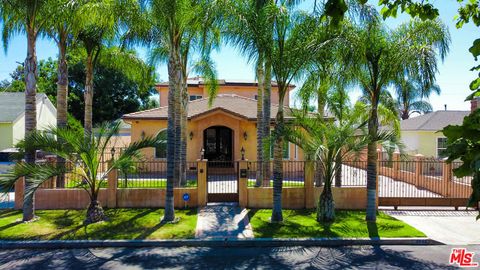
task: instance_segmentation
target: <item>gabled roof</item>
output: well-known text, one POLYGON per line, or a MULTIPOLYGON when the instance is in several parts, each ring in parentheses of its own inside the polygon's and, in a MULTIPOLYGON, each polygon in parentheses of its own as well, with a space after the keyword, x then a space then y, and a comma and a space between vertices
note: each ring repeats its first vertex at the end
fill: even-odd
MULTIPOLYGON (((256 81, 242 80, 232 80, 220 79, 216 81, 218 82, 217 83, 222 86, 257 86, 258 82, 256 81)), ((200 77, 195 77, 193 78, 188 78, 187 81, 187 85, 190 87, 197 87, 201 85, 205 85, 206 83, 204 79, 200 77)), ((156 84, 157 86, 168 87, 170 83, 166 82, 161 82, 156 84)), ((276 81, 271 81, 272 87, 277 87, 278 85, 276 81)), ((293 88, 296 86, 292 84, 288 87, 293 88)))
MULTIPOLYGON (((7 123, 13 123, 24 114, 25 110, 25 92, 0 92, 0 122, 7 123)), ((37 105, 42 102, 45 102, 47 107, 55 113, 57 112, 55 108, 48 98, 46 94, 42 93, 36 93, 36 99, 37 105)))
MULTIPOLYGON (((190 101, 188 105, 188 112, 187 116, 189 120, 215 111, 222 111, 250 121, 257 121, 257 100, 237 95, 220 94, 214 100, 212 106, 208 106, 208 98, 199 99, 194 101, 190 101)), ((168 106, 127 114, 122 117, 122 119, 129 120, 141 119, 164 120, 168 119, 168 106)), ((278 105, 271 105, 271 120, 275 119, 278 109, 278 105)), ((290 112, 290 108, 285 107, 284 111, 285 119, 289 119, 293 118, 290 112)))
POLYGON ((470 111, 447 111, 438 111, 429 113, 401 121, 400 123, 400 127, 402 131, 438 131, 449 125, 461 125, 464 117, 470 114, 470 111))

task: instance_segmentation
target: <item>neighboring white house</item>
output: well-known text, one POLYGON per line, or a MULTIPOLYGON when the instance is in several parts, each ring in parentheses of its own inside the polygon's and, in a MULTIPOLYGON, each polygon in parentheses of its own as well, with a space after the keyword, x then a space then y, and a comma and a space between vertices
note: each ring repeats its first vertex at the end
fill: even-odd
POLYGON ((429 113, 408 119, 400 121, 401 134, 401 138, 406 148, 406 152, 411 155, 420 154, 428 157, 443 158, 442 152, 446 146, 446 138, 440 130, 449 125, 461 125, 464 117, 470 114, 470 111, 453 111, 444 110, 429 113))
MULTIPOLYGON (((12 147, 19 141, 24 138, 25 132, 25 93, 21 92, 2 92, 0 95, 0 151, 12 147)), ((37 104, 36 108, 37 112, 37 129, 41 130, 51 126, 56 126, 56 109, 44 93, 39 93, 36 97, 37 104)))

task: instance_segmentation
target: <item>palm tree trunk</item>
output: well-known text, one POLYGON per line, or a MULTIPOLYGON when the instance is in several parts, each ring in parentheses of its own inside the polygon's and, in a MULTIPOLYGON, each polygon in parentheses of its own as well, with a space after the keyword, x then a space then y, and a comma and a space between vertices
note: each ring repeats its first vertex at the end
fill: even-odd
MULTIPOLYGON (((263 127, 264 145, 264 149, 268 149, 267 151, 263 151, 263 158, 266 162, 270 160, 270 140, 271 106, 271 92, 272 70, 271 53, 266 53, 265 62, 265 72, 263 104, 263 127)), ((263 168, 263 182, 264 186, 269 187, 270 185, 270 174, 271 176, 270 167, 270 162, 267 162, 263 168)))
POLYGON ((377 140, 376 142, 378 127, 377 102, 372 102, 372 107, 370 115, 368 122, 368 132, 370 139, 367 148, 367 200, 366 221, 376 221, 377 189, 377 166, 376 168, 377 160, 377 140))
POLYGON ((87 54, 86 73, 86 77, 84 97, 85 106, 84 119, 84 126, 85 138, 89 138, 92 132, 93 120, 92 112, 93 92, 93 74, 94 70, 93 63, 93 50, 90 50, 87 54))
POLYGON ((335 186, 337 187, 341 187, 342 185, 342 157, 340 154, 336 156, 335 163, 335 186))
MULTIPOLYGON (((322 87, 321 85, 317 93, 317 113, 323 116, 324 115, 325 107, 325 95, 322 87)), ((323 184, 324 180, 324 171, 323 166, 320 165, 322 164, 317 164, 316 170, 315 175, 316 173, 315 182, 315 186, 319 187, 323 184)), ((319 163, 321 162, 320 160, 319 163)))
POLYGON ((275 141, 274 146, 273 174, 273 207, 272 211, 271 222, 279 222, 283 221, 282 208, 282 197, 283 175, 283 145, 284 141, 283 137, 284 131, 284 122, 283 101, 283 97, 279 95, 279 106, 278 111, 276 116, 276 120, 274 132, 274 137, 275 141))
POLYGON ((106 216, 105 216, 103 208, 102 208, 100 203, 95 196, 95 198, 91 199, 91 201, 87 209, 86 216, 86 218, 84 222, 85 225, 91 224, 106 220, 106 216))
POLYGON ((185 186, 187 181, 186 177, 187 163, 187 137, 188 139, 187 132, 188 134, 187 125, 188 103, 188 86, 186 80, 186 76, 184 75, 182 80, 183 84, 182 83, 181 106, 181 142, 180 153, 179 180, 181 187, 185 186))
POLYGON ((402 120, 410 119, 409 118, 409 111, 406 109, 405 108, 402 112, 401 116, 402 120))
MULTIPOLYGON (((36 85, 37 67, 36 44, 36 31, 28 26, 27 31, 27 38, 28 42, 27 47, 27 56, 24 65, 25 82, 26 86, 25 93, 25 136, 35 131, 37 126, 36 113, 36 85)), ((29 221, 33 219, 35 215, 35 204, 34 195, 27 196, 25 191, 23 209, 23 221, 29 221)), ((25 161, 28 163, 35 163, 35 149, 25 152, 25 161)), ((31 189, 32 183, 29 178, 25 178, 25 185, 24 190, 31 189)))
POLYGON ((333 222, 335 218, 335 205, 331 188, 331 185, 326 184, 319 198, 319 199, 317 207, 317 222, 326 223, 333 222))
POLYGON ((163 219, 163 223, 175 220, 174 205, 174 195, 173 191, 175 182, 176 170, 175 162, 176 160, 176 144, 178 135, 176 133, 176 125, 179 115, 175 112, 178 93, 180 91, 182 83, 182 74, 179 50, 171 50, 169 58, 168 67, 169 82, 168 103, 167 137, 167 182, 165 202, 165 211, 163 219))
POLYGON ((263 149, 264 151, 264 135, 263 120, 264 122, 263 113, 263 98, 264 100, 263 94, 265 85, 264 80, 263 57, 263 53, 259 53, 259 58, 257 61, 257 68, 256 72, 258 82, 257 97, 257 161, 256 182, 255 186, 259 187, 262 185, 264 169, 263 168, 267 165, 263 163, 268 160, 264 160, 263 149))
MULTIPOLYGON (((68 94, 68 69, 66 57, 67 41, 66 34, 61 33, 59 38, 58 49, 59 47, 58 66, 57 97, 57 127, 60 128, 66 127, 67 123, 67 112, 68 106, 67 102, 68 94)), ((65 187, 65 174, 57 175, 57 187, 61 188, 65 187)), ((57 156, 57 162, 58 166, 64 166, 65 160, 61 157, 57 156)))

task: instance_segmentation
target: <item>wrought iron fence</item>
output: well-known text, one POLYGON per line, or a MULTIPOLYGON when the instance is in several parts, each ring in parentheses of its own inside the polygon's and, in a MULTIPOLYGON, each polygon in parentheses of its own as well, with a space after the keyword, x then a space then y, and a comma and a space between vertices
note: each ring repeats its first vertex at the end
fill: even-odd
MULTIPOLYGON (((247 183, 248 187, 262 186, 267 187, 273 187, 273 162, 267 162, 249 161, 248 166, 247 175, 248 179, 247 183), (263 165, 268 166, 267 175, 262 179, 258 179, 259 173, 263 165)), ((305 161, 283 161, 283 179, 282 183, 283 187, 304 187, 305 171, 305 161)))
MULTIPOLYGON (((167 184, 167 161, 138 161, 126 164, 126 165, 118 170, 118 188, 166 188, 167 184)), ((186 166, 186 175, 178 177, 178 181, 174 183, 174 187, 197 187, 197 166, 196 162, 174 162, 175 169, 179 172, 183 171, 182 166, 186 166)))

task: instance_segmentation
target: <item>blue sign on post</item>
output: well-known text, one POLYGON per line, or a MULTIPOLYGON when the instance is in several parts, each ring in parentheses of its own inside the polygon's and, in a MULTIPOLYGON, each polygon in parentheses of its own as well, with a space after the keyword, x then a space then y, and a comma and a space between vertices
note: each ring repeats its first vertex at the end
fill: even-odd
POLYGON ((183 195, 183 199, 185 204, 184 208, 187 208, 187 202, 189 201, 190 197, 189 193, 184 193, 183 195))

